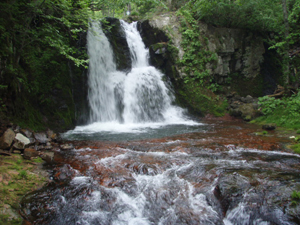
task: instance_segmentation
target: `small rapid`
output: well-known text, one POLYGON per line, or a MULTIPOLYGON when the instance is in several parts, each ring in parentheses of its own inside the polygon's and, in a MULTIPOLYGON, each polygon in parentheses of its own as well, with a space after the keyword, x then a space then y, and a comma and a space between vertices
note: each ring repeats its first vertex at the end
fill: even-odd
POLYGON ((68 151, 58 150, 54 155, 55 167, 51 175, 52 181, 43 188, 24 197, 21 203, 23 217, 35 224, 122 225, 174 225, 192 224, 209 225, 266 225, 279 224, 294 225, 300 223, 300 205, 292 203, 291 193, 300 186, 300 156, 289 152, 284 152, 278 138, 270 137, 259 137, 254 135, 255 129, 250 129, 238 123, 211 124, 209 130, 150 140, 116 142, 76 141, 73 149, 68 151))

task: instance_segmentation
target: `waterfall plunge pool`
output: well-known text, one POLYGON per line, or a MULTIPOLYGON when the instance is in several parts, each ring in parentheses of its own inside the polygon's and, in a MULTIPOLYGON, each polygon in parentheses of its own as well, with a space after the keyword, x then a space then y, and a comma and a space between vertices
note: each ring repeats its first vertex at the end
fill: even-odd
POLYGON ((142 123, 122 124, 118 122, 94 123, 89 125, 83 126, 77 126, 75 129, 62 134, 62 137, 67 140, 78 140, 111 141, 124 141, 139 140, 160 138, 165 137, 177 135, 186 133, 199 132, 205 132, 210 129, 210 126, 199 122, 189 121, 188 120, 184 123, 179 124, 173 123, 175 124, 161 122, 151 123, 142 123))

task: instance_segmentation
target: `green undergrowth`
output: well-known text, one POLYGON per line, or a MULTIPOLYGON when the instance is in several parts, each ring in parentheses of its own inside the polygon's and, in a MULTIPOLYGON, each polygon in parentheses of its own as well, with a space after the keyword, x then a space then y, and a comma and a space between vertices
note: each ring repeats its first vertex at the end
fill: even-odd
POLYGON ((201 86, 211 90, 214 92, 218 90, 219 86, 215 81, 213 75, 211 75, 209 70, 207 67, 208 64, 214 64, 217 59, 217 54, 209 51, 208 48, 208 38, 200 31, 198 21, 194 19, 188 10, 182 9, 177 12, 181 19, 181 25, 182 41, 181 45, 184 51, 183 58, 178 62, 186 76, 184 78, 184 83, 198 82, 201 86))
MULTIPOLYGON (((277 99, 273 97, 266 96, 259 98, 259 102, 261 111, 263 115, 259 117, 252 121, 252 123, 265 124, 273 123, 280 127, 292 130, 295 134, 300 134, 300 91, 299 93, 289 97, 285 97, 281 99, 277 99)), ((289 147, 296 153, 300 154, 300 135, 296 135, 293 139, 293 143, 289 147)))
POLYGON ((259 98, 259 103, 261 107, 262 116, 254 120, 253 122, 262 124, 265 123, 274 123, 278 126, 296 130, 300 130, 300 92, 292 97, 287 97, 280 99, 276 99, 273 97, 268 97, 266 96, 259 98))
POLYGON ((43 162, 40 158, 33 159, 32 161, 23 159, 23 157, 19 154, 13 154, 10 156, 4 156, 0 155, 0 216, 0 225, 22 224, 22 218, 18 215, 19 203, 22 197, 27 193, 31 191, 35 190, 39 188, 46 182, 46 178, 41 175, 34 169, 43 162))
POLYGON ((292 205, 296 205, 300 204, 300 191, 293 191, 293 193, 291 195, 292 201, 292 205))
POLYGON ((296 153, 300 154, 300 144, 293 144, 295 145, 291 145, 291 147, 294 151, 296 153))
POLYGON ((223 116, 225 115, 228 104, 226 100, 215 94, 210 90, 207 89, 203 87, 198 83, 194 82, 189 82, 187 83, 183 83, 180 88, 179 93, 179 99, 183 100, 184 103, 185 101, 185 106, 189 108, 192 112, 193 113, 202 115, 209 114, 219 117, 223 116))

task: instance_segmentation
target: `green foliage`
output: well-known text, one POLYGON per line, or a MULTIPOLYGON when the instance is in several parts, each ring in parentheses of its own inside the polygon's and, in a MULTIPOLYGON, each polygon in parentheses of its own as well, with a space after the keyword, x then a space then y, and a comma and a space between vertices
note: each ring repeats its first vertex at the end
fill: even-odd
POLYGON ((291 195, 292 201, 292 205, 298 205, 300 202, 300 191, 293 191, 293 193, 291 195))
POLYGON ((291 149, 293 149, 295 153, 296 153, 300 154, 300 144, 293 144, 295 145, 291 145, 291 149))
MULTIPOLYGON (((11 118, 17 122, 22 121, 23 125, 36 129, 42 129, 45 122, 45 117, 52 117, 59 116, 55 111, 62 105, 53 97, 54 93, 61 93, 61 98, 70 102, 61 103, 72 107, 71 99, 72 99, 69 71, 69 67, 74 65, 82 69, 87 67, 88 61, 85 46, 78 47, 77 42, 81 41, 83 33, 87 30, 88 18, 92 16, 89 7, 89 1, 85 0, 72 1, 58 0, 54 1, 46 0, 39 0, 35 1, 25 0, 20 1, 7 0, 0 2, 0 28, 2 35, 0 37, 0 78, 1 86, 6 88, 1 97, 6 96, 6 102, 2 102, 0 98, 0 103, 11 118)), ((73 117, 67 120, 72 120, 74 116, 73 117)))
POLYGON ((264 136, 268 135, 268 131, 264 130, 260 132, 256 132, 255 135, 260 136, 264 136))
POLYGON ((8 215, 0 215, 0 225, 20 225, 22 224, 22 220, 21 218, 15 219, 10 219, 10 216, 8 215))
POLYGON ((246 29, 264 31, 279 31, 278 23, 282 20, 282 10, 281 5, 279 0, 240 0, 236 1, 226 0, 202 1, 191 0, 190 3, 191 10, 195 18, 199 20, 203 20, 208 23, 218 26, 227 27, 242 28, 246 29))
POLYGON ((282 101, 281 99, 277 99, 273 97, 264 96, 264 97, 259 98, 259 100, 258 104, 260 104, 262 108, 262 112, 264 115, 268 115, 272 114, 277 107, 282 103, 282 101))
POLYGON ((268 97, 266 96, 259 98, 259 103, 261 107, 261 110, 264 115, 255 121, 260 122, 264 121, 268 123, 275 123, 280 126, 291 128, 298 129, 300 128, 300 120, 299 122, 300 114, 300 92, 297 92, 299 93, 291 97, 287 97, 282 99, 276 99, 273 97, 268 97))
POLYGON ((289 56, 290 49, 296 48, 300 40, 300 0, 287 0, 283 1, 279 0, 238 0, 234 1, 230 0, 220 0, 206 1, 190 0, 188 4, 186 4, 184 8, 189 11, 193 18, 199 21, 205 21, 205 22, 219 27, 240 28, 258 32, 273 32, 266 40, 270 47, 270 49, 275 49, 280 54, 284 73, 282 75, 285 85, 297 83, 300 77, 300 61, 297 55, 289 56), (285 8, 287 8, 287 13, 285 13, 285 8))
POLYGON ((202 86, 207 88, 213 91, 217 91, 219 85, 214 82, 214 77, 210 75, 209 71, 207 68, 207 63, 217 61, 217 55, 207 50, 206 42, 207 42, 206 38, 200 32, 199 26, 198 22, 194 19, 188 10, 183 9, 178 12, 182 19, 182 39, 183 39, 181 44, 183 48, 184 52, 183 58, 179 62, 181 67, 186 75, 184 82, 186 83, 191 82, 197 82, 202 86))
POLYGON ((42 158, 38 157, 31 160, 34 161, 36 163, 40 163, 44 162, 42 158))
POLYGON ((202 87, 199 83, 195 82, 187 82, 189 83, 184 83, 179 86, 181 87, 178 87, 179 91, 179 99, 182 99, 185 105, 183 106, 189 107, 190 111, 194 113, 202 115, 209 114, 219 117, 225 115, 226 109, 228 105, 227 101, 226 100, 221 98, 212 92, 212 91, 202 87))
POLYGON ((23 170, 22 169, 19 173, 20 178, 25 179, 29 178, 28 177, 27 171, 23 170))

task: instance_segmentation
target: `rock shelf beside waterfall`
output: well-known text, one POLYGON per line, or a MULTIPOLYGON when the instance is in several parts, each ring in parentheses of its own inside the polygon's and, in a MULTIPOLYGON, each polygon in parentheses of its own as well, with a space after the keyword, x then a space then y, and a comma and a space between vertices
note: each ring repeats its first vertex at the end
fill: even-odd
POLYGON ((49 129, 45 132, 33 132, 27 129, 22 129, 18 126, 14 127, 12 126, 5 131, 0 138, 0 154, 5 155, 10 155, 13 153, 18 153, 22 155, 26 159, 30 159, 35 158, 39 156, 40 157, 47 162, 52 162, 54 153, 50 150, 57 150, 62 149, 64 150, 73 148, 71 145, 63 144, 60 145, 59 141, 60 139, 56 133, 49 129))

